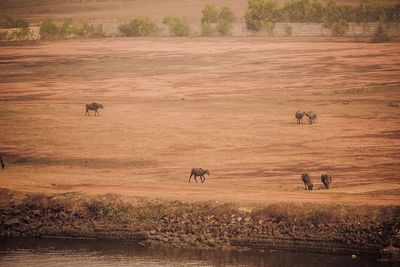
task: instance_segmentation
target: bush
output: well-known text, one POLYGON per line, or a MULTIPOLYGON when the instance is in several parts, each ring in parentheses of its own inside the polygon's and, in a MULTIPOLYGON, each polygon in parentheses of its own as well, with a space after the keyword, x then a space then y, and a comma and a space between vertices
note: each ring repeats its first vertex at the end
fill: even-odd
POLYGON ((390 42, 390 38, 387 35, 385 31, 383 23, 380 23, 375 30, 374 34, 371 41, 374 43, 390 42))
POLYGON ((218 11, 214 5, 210 4, 208 4, 202 9, 202 13, 203 17, 202 18, 202 22, 215 23, 217 22, 218 16, 218 11))
POLYGON ((201 26, 201 35, 204 36, 209 36, 214 34, 215 33, 215 29, 212 27, 210 23, 206 21, 202 21, 201 26))
POLYGON ((29 26, 28 22, 22 19, 16 18, 12 16, 6 16, 4 21, 0 23, 0 27, 3 28, 28 28, 29 26))
POLYGON ((344 7, 342 6, 337 5, 335 1, 330 1, 325 8, 322 20, 323 24, 323 27, 330 29, 331 29, 333 37, 334 36, 340 36, 345 35, 345 34, 348 30, 349 25, 346 19, 346 12, 344 7))
POLYGON ((260 31, 266 29, 270 32, 273 30, 275 22, 279 21, 281 17, 281 10, 276 2, 272 0, 249 0, 248 5, 248 9, 245 15, 246 24, 248 29, 254 31, 260 31))
POLYGON ((283 12, 287 21, 294 22, 321 22, 323 13, 323 5, 317 0, 292 0, 286 4, 283 8, 283 12))
POLYGON ((119 30, 123 36, 148 36, 154 33, 157 29, 157 27, 155 23, 149 18, 140 16, 130 21, 130 22, 119 25, 119 30))
POLYGON ((222 6, 218 13, 217 31, 221 34, 224 35, 228 34, 232 27, 232 23, 235 21, 235 17, 232 10, 228 7, 226 6, 222 6))
POLYGON ((169 29, 174 35, 179 36, 189 36, 190 32, 190 27, 188 23, 184 18, 180 17, 175 17, 169 16, 164 18, 163 23, 167 25, 169 29))
POLYGON ((65 37, 67 37, 73 35, 76 31, 76 27, 74 21, 71 19, 66 19, 60 28, 59 31, 60 36, 65 37))
POLYGON ((40 25, 40 35, 42 39, 46 39, 53 38, 57 37, 59 33, 59 29, 55 23, 50 19, 48 19, 40 25))
POLYGON ((389 17, 391 17, 390 13, 391 9, 389 5, 379 2, 381 1, 371 0, 362 0, 358 8, 357 17, 357 21, 360 22, 371 22, 378 21, 382 19, 386 20, 389 17))

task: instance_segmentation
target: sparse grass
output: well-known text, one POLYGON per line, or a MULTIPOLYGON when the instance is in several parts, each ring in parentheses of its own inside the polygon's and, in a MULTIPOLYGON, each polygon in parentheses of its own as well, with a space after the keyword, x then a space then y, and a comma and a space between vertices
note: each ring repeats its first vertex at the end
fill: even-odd
POLYGON ((364 205, 360 206, 356 205, 332 204, 322 204, 307 203, 303 204, 272 204, 265 208, 254 211, 254 215, 258 217, 274 219, 278 221, 300 221, 304 223, 311 223, 315 225, 322 223, 339 223, 352 222, 361 223, 365 220, 379 222, 394 222, 400 219, 400 207, 392 206, 381 207, 364 205))

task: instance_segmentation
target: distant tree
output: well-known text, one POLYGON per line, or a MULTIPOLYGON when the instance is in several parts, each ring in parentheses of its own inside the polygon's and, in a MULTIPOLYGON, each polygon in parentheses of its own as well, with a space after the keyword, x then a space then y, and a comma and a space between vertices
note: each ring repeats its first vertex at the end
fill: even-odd
POLYGON ((287 2, 283 8, 284 15, 288 21, 293 22, 321 22, 322 17, 323 13, 323 6, 319 0, 292 0, 289 2, 287 2))
POLYGON ((18 18, 17 18, 13 16, 8 16, 8 14, 2 22, 0 22, 0 27, 3 28, 27 28, 29 27, 29 23, 25 20, 18 18))
POLYGON ((248 0, 248 8, 245 15, 246 24, 248 29, 254 31, 260 31, 266 28, 270 32, 274 27, 275 22, 279 21, 281 17, 281 10, 276 2, 272 0, 248 0))
POLYGON ((221 7, 218 13, 217 28, 218 32, 223 35, 228 34, 232 27, 233 22, 235 21, 235 17, 233 11, 229 8, 230 7, 225 6, 221 7))
POLYGON ((211 4, 207 4, 202 10, 202 22, 215 23, 217 22, 218 16, 218 12, 217 8, 213 5, 211 4))

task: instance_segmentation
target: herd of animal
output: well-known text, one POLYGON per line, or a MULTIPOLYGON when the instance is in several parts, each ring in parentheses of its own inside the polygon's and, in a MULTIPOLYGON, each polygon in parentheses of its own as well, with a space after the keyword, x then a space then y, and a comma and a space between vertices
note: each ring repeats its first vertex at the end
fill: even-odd
MULTIPOLYGON (((303 173, 301 177, 305 187, 305 190, 313 190, 314 185, 313 185, 311 177, 308 173, 303 173)), ((322 174, 320 178, 321 178, 321 182, 323 183, 325 189, 329 189, 332 182, 332 177, 326 174, 322 174)))
MULTIPOLYGON (((198 184, 197 177, 200 177, 201 184, 205 182, 205 175, 210 175, 210 171, 206 169, 200 168, 193 168, 191 171, 188 182, 191 183, 191 178, 194 177, 195 182, 198 184)), ((312 111, 306 112, 298 111, 294 114, 298 124, 302 123, 303 117, 306 116, 310 124, 316 123, 317 115, 312 111)), ((97 109, 102 109, 105 107, 99 103, 94 102, 85 105, 86 111, 85 116, 90 116, 90 111, 94 111, 94 116, 100 116, 97 109)), ((305 187, 305 190, 313 190, 313 185, 311 177, 308 173, 303 173, 301 177, 305 187)), ((328 175, 325 174, 321 175, 321 180, 325 188, 325 189, 329 189, 332 182, 332 177, 328 175)), ((0 163, 3 170, 5 167, 4 161, 2 156, 0 156, 0 163)))
POLYGON ((298 110, 295 114, 295 117, 297 121, 297 124, 303 123, 303 119, 305 115, 306 116, 310 124, 312 124, 316 122, 317 118, 317 114, 312 111, 305 112, 299 111, 298 110))

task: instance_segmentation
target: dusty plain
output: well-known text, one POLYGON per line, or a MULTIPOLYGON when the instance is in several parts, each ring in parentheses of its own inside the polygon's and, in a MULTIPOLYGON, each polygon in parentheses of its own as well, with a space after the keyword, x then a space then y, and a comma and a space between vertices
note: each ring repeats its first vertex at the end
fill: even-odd
POLYGON ((19 191, 52 193, 77 192, 88 194, 116 193, 126 197, 144 197, 164 200, 233 202, 243 205, 289 202, 340 203, 390 205, 400 205, 400 44, 395 42, 383 44, 357 43, 339 39, 225 38, 122 38, 0 44, 0 150, 6 161, 6 169, 0 171, 0 187, 19 191), (191 167, 206 167, 211 173, 204 184, 187 183, 191 167), (317 123, 297 125, 294 116, 295 110, 314 111, 318 114, 317 123), (93 101, 105 104, 98 117, 85 116, 84 104, 93 101), (302 172, 310 172, 317 190, 305 191, 300 178, 302 172), (323 190, 319 177, 323 172, 333 176, 332 189, 323 190))

